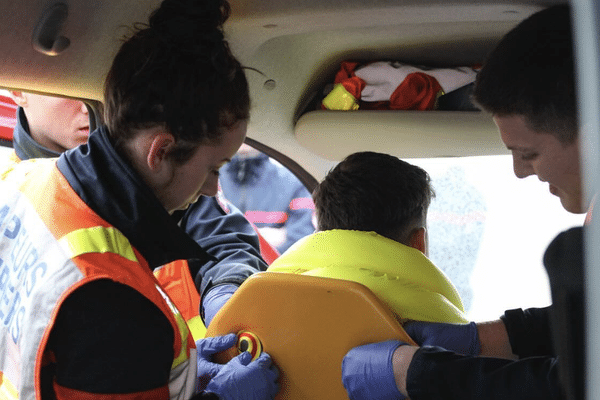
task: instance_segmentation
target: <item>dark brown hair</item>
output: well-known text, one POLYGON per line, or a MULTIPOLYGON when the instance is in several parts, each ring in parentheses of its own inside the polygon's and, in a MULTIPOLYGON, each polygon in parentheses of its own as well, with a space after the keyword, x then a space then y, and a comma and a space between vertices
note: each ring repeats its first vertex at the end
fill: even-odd
POLYGON ((381 235, 400 242, 406 241, 412 230, 416 227, 424 226, 429 205, 434 195, 427 172, 420 168, 390 155, 372 152, 358 152, 350 155, 329 172, 325 178, 316 188, 313 194, 315 204, 318 228, 320 230, 342 229, 349 230, 374 231, 381 235))
POLYGON ((232 54, 223 33, 223 25, 230 13, 229 3, 224 0, 164 0, 161 5, 150 17, 148 25, 136 27, 136 32, 123 43, 113 62, 105 83, 105 119, 113 143, 118 150, 140 129, 162 126, 175 137, 176 143, 175 149, 169 156, 178 162, 185 162, 199 144, 218 143, 224 130, 231 127, 239 121, 248 119, 250 105, 248 84, 242 66, 232 54))
POLYGON ((499 116, 522 115, 532 130, 552 134, 565 144, 571 144, 577 136, 577 120, 573 52, 570 10, 568 5, 558 5, 541 11, 524 20, 506 35, 489 55, 477 77, 474 90, 474 100, 485 110, 499 116))

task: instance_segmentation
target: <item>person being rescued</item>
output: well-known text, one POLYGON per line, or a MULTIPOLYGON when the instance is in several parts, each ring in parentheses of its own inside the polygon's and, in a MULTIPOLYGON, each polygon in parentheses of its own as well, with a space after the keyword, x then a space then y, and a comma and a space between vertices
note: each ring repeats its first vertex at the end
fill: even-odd
POLYGON ((464 324, 468 323, 460 296, 451 282, 427 257, 427 240, 426 221, 429 204, 435 194, 426 171, 390 155, 372 152, 361 152, 350 155, 329 172, 313 193, 317 220, 317 232, 300 240, 271 264, 267 271, 299 274, 348 280, 363 284, 388 306, 400 322, 419 321, 464 324))

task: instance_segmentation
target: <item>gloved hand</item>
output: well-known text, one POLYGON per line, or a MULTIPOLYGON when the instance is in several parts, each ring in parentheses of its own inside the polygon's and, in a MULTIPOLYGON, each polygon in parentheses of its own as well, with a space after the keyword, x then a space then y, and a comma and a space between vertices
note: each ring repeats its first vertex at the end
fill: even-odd
POLYGON ((200 392, 204 390, 211 379, 217 375, 224 366, 224 364, 213 363, 210 358, 214 354, 228 349, 235 345, 237 341, 237 336, 233 333, 222 336, 204 338, 196 341, 197 355, 197 374, 198 380, 197 391, 200 392))
POLYGON ((204 315, 204 323, 207 328, 216 314, 221 308, 231 297, 238 287, 237 285, 227 284, 212 287, 202 298, 202 304, 204 315))
POLYGON ((375 399, 390 400, 395 399, 402 400, 406 397, 398 390, 395 379, 392 362, 392 356, 398 347, 407 344, 400 341, 391 340, 387 341, 365 345, 354 348, 347 353, 342 362, 342 378, 343 384, 351 400, 360 400, 375 399))
POLYGON ((463 355, 476 356, 480 353, 481 347, 478 335, 477 326, 475 322, 471 322, 468 324, 454 324, 442 323, 420 322, 408 322, 404 326, 405 330, 411 338, 421 346, 438 346, 463 355))
POLYGON ((279 386, 276 382, 280 373, 272 363, 270 356, 266 353, 262 353, 256 360, 251 362, 252 356, 249 352, 244 352, 226 363, 218 374, 210 381, 205 390, 208 393, 215 393, 221 400, 258 400, 273 399, 279 390, 279 386))

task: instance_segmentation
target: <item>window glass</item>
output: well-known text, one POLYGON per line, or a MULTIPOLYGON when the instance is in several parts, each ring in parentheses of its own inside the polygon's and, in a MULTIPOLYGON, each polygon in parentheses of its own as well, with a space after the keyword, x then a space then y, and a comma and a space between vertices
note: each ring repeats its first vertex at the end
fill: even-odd
POLYGON ((291 171, 265 154, 244 143, 231 162, 220 170, 220 184, 226 198, 242 211, 248 220, 254 224, 265 239, 281 254, 299 239, 314 232, 314 204, 310 193, 291 171))
POLYGON ((430 174, 436 194, 428 214, 429 258, 447 274, 457 287, 465 304, 469 319, 478 321, 496 319, 507 309, 548 306, 551 302, 549 284, 542 260, 545 249, 554 237, 563 230, 583 224, 585 215, 570 214, 561 207, 560 200, 549 193, 547 184, 541 182, 534 176, 518 180, 513 173, 511 155, 478 157, 406 160, 422 167, 430 174))

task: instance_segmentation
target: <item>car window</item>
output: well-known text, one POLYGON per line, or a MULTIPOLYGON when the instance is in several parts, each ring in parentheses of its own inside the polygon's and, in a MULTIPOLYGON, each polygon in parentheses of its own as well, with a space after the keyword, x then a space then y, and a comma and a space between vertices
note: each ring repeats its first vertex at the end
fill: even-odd
POLYGON ((262 235, 280 254, 284 252, 298 240, 314 232, 315 228, 314 219, 314 204, 310 193, 301 181, 289 170, 284 166, 264 153, 244 143, 232 160, 220 170, 220 184, 226 198, 242 211, 248 220, 254 224, 262 235))
POLYGON ((518 179, 513 175, 511 155, 491 156, 407 160, 422 167, 430 174, 436 195, 430 207, 428 216, 429 258, 448 275, 459 291, 465 305, 469 319, 477 321, 495 319, 507 309, 548 306, 551 302, 549 284, 542 261, 545 248, 558 233, 573 226, 582 225, 585 216, 567 213, 562 207, 558 198, 548 194, 548 186, 533 177, 518 179))

